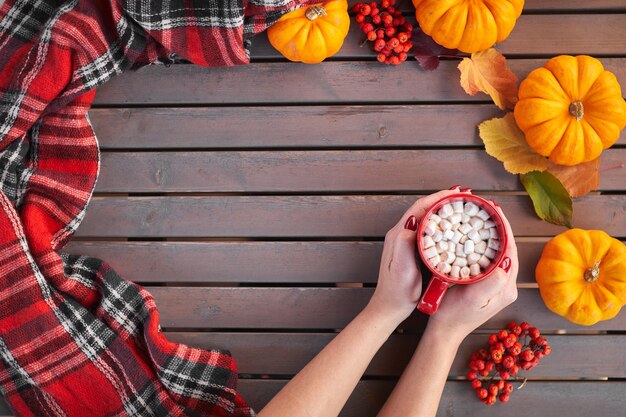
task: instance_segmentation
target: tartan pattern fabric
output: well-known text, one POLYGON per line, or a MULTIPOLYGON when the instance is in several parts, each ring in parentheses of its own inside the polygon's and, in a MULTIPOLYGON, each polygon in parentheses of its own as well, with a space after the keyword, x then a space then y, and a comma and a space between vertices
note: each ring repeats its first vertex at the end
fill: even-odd
POLYGON ((120 277, 107 264, 97 259, 61 253, 63 247, 82 221, 96 182, 100 161, 98 145, 87 115, 97 87, 123 71, 152 63, 185 61, 206 66, 248 64, 250 40, 286 12, 311 0, 181 0, 162 2, 142 0, 7 0, 0 4, 0 390, 17 416, 251 416, 255 415, 236 391, 237 369, 228 351, 201 350, 168 341, 160 331, 158 310, 151 295, 139 286, 120 277))

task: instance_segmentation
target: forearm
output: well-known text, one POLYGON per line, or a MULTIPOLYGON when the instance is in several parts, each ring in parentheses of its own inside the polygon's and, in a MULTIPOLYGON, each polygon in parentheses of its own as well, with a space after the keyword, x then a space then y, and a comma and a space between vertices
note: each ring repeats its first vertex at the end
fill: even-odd
POLYGON ((436 328, 427 327, 420 341, 417 349, 392 393, 378 415, 380 417, 430 417, 435 416, 444 386, 451 366, 462 339, 452 337, 436 328))
POLYGON ((399 319, 383 314, 369 307, 364 310, 318 354, 314 359, 285 386, 259 414, 259 417, 302 416, 313 417, 317 416, 325 417, 338 415, 372 358, 399 323, 399 319))

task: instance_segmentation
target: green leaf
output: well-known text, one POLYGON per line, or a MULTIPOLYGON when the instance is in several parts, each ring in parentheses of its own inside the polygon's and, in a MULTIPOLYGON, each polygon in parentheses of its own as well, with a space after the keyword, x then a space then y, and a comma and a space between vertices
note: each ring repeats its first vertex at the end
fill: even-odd
POLYGON ((526 174, 521 174, 520 179, 522 183, 532 200, 536 214, 542 219, 552 224, 563 225, 572 228, 572 213, 573 215, 572 200, 567 191, 558 179, 547 171, 533 171, 526 174))

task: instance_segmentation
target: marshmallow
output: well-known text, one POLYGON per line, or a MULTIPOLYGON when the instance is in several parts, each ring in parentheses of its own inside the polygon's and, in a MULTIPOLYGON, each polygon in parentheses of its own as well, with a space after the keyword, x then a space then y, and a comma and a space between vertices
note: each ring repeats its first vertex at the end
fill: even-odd
POLYGON ((459 243, 464 244, 468 239, 466 235, 463 235, 460 240, 459 243))
POLYGON ((460 233, 457 229, 457 231, 455 231, 453 237, 452 236, 451 241, 455 243, 459 243, 460 240, 463 235, 464 234, 460 233))
POLYGON ((443 238, 443 234, 441 231, 437 230, 436 230, 432 237, 433 241, 437 243, 438 242, 440 242, 443 238))
POLYGON ((443 218, 439 224, 439 226, 444 232, 452 228, 452 223, 449 221, 443 218))
POLYGON ((499 249, 500 245, 498 240, 496 239, 490 239, 488 242, 488 248, 490 248, 496 251, 499 249))
POLYGON ((475 216, 479 211, 479 207, 473 203, 471 202, 469 202, 465 204, 464 209, 464 213, 470 216, 475 216))
POLYGON ((486 220, 490 219, 490 215, 483 209, 480 209, 476 215, 477 216, 484 221, 488 221, 486 220))
POLYGON ((429 258, 429 263, 430 261, 431 265, 435 266, 441 262, 441 259, 439 255, 437 254, 436 256, 429 258))
POLYGON ((474 243, 478 243, 482 240, 478 231, 472 229, 467 235, 469 239, 471 239, 474 243))
POLYGON ((445 274, 448 274, 451 270, 451 265, 447 263, 443 262, 439 262, 441 263, 438 263, 436 269, 441 272, 445 274))
POLYGON ((482 255, 478 262, 478 265, 484 269, 488 268, 489 267, 491 263, 489 259, 486 256, 482 255))
POLYGON ((496 251, 495 251, 491 248, 487 248, 484 253, 484 257, 485 256, 488 258, 493 260, 494 259, 496 255, 496 251))
POLYGON ((424 234, 431 236, 434 234, 437 229, 437 226, 435 222, 428 220, 423 230, 424 234))
POLYGON ((474 242, 470 239, 469 239, 464 242, 464 253, 467 255, 474 253, 474 242))
POLYGON ((467 259, 468 265, 472 266, 473 264, 477 264, 479 260, 481 257, 481 255, 476 253, 472 253, 468 255, 466 259, 467 259))
POLYGON ((452 266, 451 269, 449 276, 450 274, 450 276, 455 278, 459 278, 460 274, 460 267, 458 266, 452 266))
POLYGON ((448 250, 448 242, 444 241, 440 241, 436 244, 437 250, 440 254, 448 250))
POLYGON ((469 220, 469 223, 474 230, 480 230, 483 228, 484 222, 484 221, 479 218, 475 217, 474 217, 469 220))
POLYGON ((464 223, 469 223, 471 219, 470 215, 464 214, 463 213, 461 221, 464 223))
POLYGON ((435 247, 433 245, 432 247, 426 248, 423 252, 425 257, 427 258, 431 258, 438 255, 438 253, 435 247))
POLYGON ((453 209, 455 213, 463 213, 464 209, 464 205, 462 200, 458 200, 460 201, 455 201, 452 203, 453 209))
POLYGON ((460 228, 460 223, 454 223, 452 226, 451 230, 455 231, 458 230, 459 226, 460 228))
POLYGON ((494 239, 498 239, 499 238, 498 233, 496 228, 491 228, 489 229, 488 229, 490 234, 490 238, 494 239))
POLYGON ((496 224, 494 221, 490 220, 486 220, 484 224, 484 228, 487 229, 493 228, 497 225, 496 224))
POLYGON ((460 274, 461 278, 469 278, 470 274, 470 268, 466 266, 465 266, 460 269, 460 274))
POLYGON ((481 241, 475 244, 474 252, 480 254, 484 254, 484 253, 487 248, 487 242, 483 241, 481 241))
POLYGON ((449 220, 452 224, 456 224, 461 222, 462 220, 462 214, 458 213, 454 213, 454 214, 450 216, 449 220))
POLYGON ((469 269, 470 273, 471 276, 475 276, 480 274, 480 265, 476 263, 471 265, 470 265, 469 269))
POLYGON ((442 261, 448 263, 448 264, 452 264, 456 258, 456 255, 451 251, 446 251, 448 252, 443 252, 440 256, 442 261))
POLYGON ((444 232, 444 239, 448 241, 450 241, 454 235, 454 231, 450 229, 449 229, 444 232))
POLYGON ((433 213, 429 218, 429 220, 433 221, 437 224, 441 224, 440 223, 442 219, 442 218, 436 214, 433 213))
POLYGON ((463 267, 467 265, 467 261, 466 258, 461 257, 457 257, 453 263, 453 265, 461 267, 463 267))
POLYGON ((464 249, 464 244, 460 244, 460 243, 456 245, 456 249, 455 252, 456 256, 464 257, 465 256, 464 249))
POLYGON ((466 223, 462 223, 458 230, 459 231, 465 235, 471 230, 472 230, 472 226, 466 223))
POLYGON ((439 210, 438 214, 442 219, 446 219, 450 217, 454 212, 453 207, 449 204, 444 204, 440 210, 439 210))
POLYGON ((490 238, 490 234, 489 230, 491 229, 482 229, 478 231, 481 240, 486 240, 490 238))

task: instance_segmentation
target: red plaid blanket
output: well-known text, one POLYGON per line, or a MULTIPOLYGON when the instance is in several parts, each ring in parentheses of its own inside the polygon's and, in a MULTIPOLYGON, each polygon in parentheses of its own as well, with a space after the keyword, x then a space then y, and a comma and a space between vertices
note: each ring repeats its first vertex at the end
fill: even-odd
POLYGON ((202 66, 247 64, 250 38, 296 6, 297 0, 220 1, 6 0, 0 7, 0 385, 2 393, 18 416, 249 416, 254 414, 236 392, 237 370, 229 352, 200 350, 167 341, 159 327, 159 314, 151 295, 138 286, 119 277, 108 265, 96 259, 69 255, 59 252, 80 224, 93 191, 99 168, 99 149, 86 114, 94 96, 94 88, 123 71, 158 61, 171 61, 179 57, 202 66))

